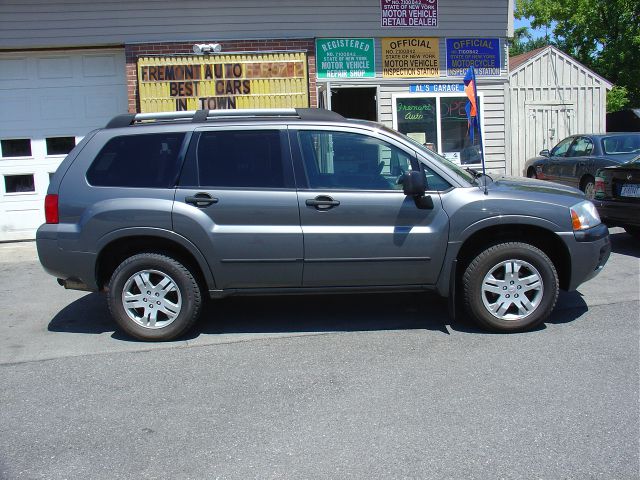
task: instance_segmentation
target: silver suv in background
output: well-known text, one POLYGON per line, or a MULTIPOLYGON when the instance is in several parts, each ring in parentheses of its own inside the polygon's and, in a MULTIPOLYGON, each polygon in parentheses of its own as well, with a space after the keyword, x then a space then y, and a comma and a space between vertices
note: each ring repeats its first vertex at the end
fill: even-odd
POLYGON ((37 244, 41 265, 66 288, 106 292, 112 317, 125 332, 144 340, 171 340, 181 335, 197 321, 204 299, 236 295, 352 292, 435 291, 448 298, 452 313, 458 298, 481 327, 506 332, 530 329, 544 321, 555 306, 559 288, 570 290, 599 273, 611 253, 608 233, 593 205, 576 189, 533 179, 493 178, 456 165, 405 136, 376 123, 345 119, 331 111, 312 109, 201 111, 117 116, 104 128, 92 132, 70 153, 53 176, 45 202, 46 223, 37 231, 37 244))

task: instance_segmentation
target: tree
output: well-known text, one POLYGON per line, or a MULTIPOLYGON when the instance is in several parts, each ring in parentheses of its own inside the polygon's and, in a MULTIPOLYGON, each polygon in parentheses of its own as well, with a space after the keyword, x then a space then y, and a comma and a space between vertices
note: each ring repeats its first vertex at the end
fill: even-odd
POLYGON ((545 37, 533 38, 528 28, 526 26, 514 29, 514 36, 510 43, 509 52, 509 56, 516 56, 551 44, 551 39, 547 36, 545 37))
POLYGON ((546 26, 552 30, 552 41, 560 49, 573 57, 616 85, 627 89, 629 101, 632 107, 640 106, 640 0, 517 0, 516 18, 531 18, 531 25, 535 28, 546 26))
POLYGON ((621 110, 628 105, 629 101, 628 96, 628 91, 626 87, 614 86, 611 90, 607 92, 607 112, 615 112, 621 110))

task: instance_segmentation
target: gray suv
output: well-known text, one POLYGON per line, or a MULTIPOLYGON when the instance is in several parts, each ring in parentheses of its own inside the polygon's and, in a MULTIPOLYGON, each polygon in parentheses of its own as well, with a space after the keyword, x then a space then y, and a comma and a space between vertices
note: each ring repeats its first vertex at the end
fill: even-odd
POLYGON ((597 274, 609 258, 610 245, 607 228, 602 224, 594 207, 577 189, 532 179, 494 178, 454 164, 403 135, 376 123, 346 119, 324 109, 284 109, 257 111, 201 111, 116 116, 105 128, 90 132, 66 158, 52 178, 45 204, 46 222, 36 233, 40 263, 67 288, 106 292, 111 315, 125 332, 144 340, 171 340, 183 334, 198 319, 204 299, 235 295, 356 292, 435 291, 448 298, 451 313, 459 302, 481 326, 496 331, 519 331, 535 327, 548 317, 556 302, 559 288, 570 290, 597 274))

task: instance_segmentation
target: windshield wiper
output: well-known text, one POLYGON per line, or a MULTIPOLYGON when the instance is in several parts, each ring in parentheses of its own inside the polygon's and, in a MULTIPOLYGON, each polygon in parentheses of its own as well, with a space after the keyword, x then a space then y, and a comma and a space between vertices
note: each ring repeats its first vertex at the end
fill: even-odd
POLYGON ((478 185, 482 185, 486 188, 488 181, 493 182, 493 178, 488 175, 481 172, 475 169, 469 167, 465 167, 465 171, 466 171, 472 175, 474 180, 478 185), (484 182, 481 183, 478 179, 483 178, 484 176, 485 178, 484 182))
POLYGON ((469 167, 465 167, 465 171, 466 171, 471 174, 474 178, 478 178, 482 176, 482 173, 477 170, 474 169, 469 167))

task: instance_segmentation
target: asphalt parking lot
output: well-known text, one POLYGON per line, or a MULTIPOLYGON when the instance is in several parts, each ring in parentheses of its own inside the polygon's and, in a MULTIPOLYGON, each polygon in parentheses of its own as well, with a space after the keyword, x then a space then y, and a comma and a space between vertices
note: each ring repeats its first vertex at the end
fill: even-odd
POLYGON ((408 294, 230 299, 208 305, 201 323, 185 339, 167 344, 139 343, 115 330, 102 295, 64 290, 39 267, 33 242, 0 244, 0 386, 0 478, 476 478, 639 478, 640 246, 620 229, 611 229, 614 252, 603 273, 574 292, 563 293, 549 323, 534 332, 512 335, 485 334, 464 320, 450 322, 444 302, 435 296, 408 294))

